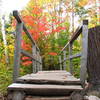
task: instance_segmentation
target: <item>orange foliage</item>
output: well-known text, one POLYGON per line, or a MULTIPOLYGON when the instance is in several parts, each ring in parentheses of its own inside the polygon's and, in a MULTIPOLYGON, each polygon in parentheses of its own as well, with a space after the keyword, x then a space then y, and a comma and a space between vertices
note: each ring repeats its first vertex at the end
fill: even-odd
POLYGON ((53 56, 57 56, 57 53, 55 52, 50 52, 49 55, 53 56))

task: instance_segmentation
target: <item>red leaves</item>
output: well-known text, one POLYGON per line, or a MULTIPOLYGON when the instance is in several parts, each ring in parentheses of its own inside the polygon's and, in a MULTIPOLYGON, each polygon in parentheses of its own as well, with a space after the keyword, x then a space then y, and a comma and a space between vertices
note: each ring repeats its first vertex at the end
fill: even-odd
POLYGON ((30 44, 25 43, 24 39, 23 41, 22 39, 21 46, 24 50, 31 50, 31 48, 30 44))
POLYGON ((49 55, 53 56, 57 56, 57 53, 55 52, 50 52, 49 55))
POLYGON ((52 31, 55 32, 61 32, 62 30, 66 30, 66 27, 59 26, 54 30, 52 31))
POLYGON ((22 63, 22 65, 26 66, 30 66, 28 65, 32 64, 32 61, 26 61, 22 63))
POLYGON ((28 57, 22 57, 22 60, 27 60, 31 58, 28 57))
POLYGON ((34 17, 30 16, 24 16, 23 19, 26 24, 27 22, 27 25, 32 26, 34 25, 34 19, 33 21, 34 17))
POLYGON ((31 57, 28 57, 24 56, 21 58, 23 62, 22 61, 22 65, 26 66, 30 66, 28 65, 32 64, 32 62, 30 58, 31 57))
POLYGON ((37 15, 42 13, 42 9, 38 6, 34 6, 36 7, 33 7, 32 13, 37 15))
MULTIPOLYGON (((52 35, 50 34, 53 34, 57 32, 61 32, 61 31, 66 29, 66 27, 62 27, 62 25, 63 21, 60 21, 61 18, 54 15, 50 16, 53 18, 51 19, 46 17, 49 17, 44 14, 46 13, 43 13, 42 9, 38 6, 33 6, 35 7, 31 7, 29 14, 29 15, 26 16, 26 14, 23 18, 26 25, 27 23, 27 25, 29 29, 28 29, 34 40, 38 41, 38 43, 43 42, 40 40, 46 41, 50 39, 48 38, 52 35)), ((29 41, 27 41, 26 36, 24 40, 26 41, 22 41, 21 45, 24 50, 31 51, 32 48, 29 41)), ((28 65, 32 64, 32 60, 31 62, 29 57, 21 57, 23 58, 21 59, 25 61, 22 63, 24 66, 30 66, 28 65), (26 61, 27 60, 29 61, 26 61)), ((47 53, 52 56, 57 56, 57 53, 55 52, 49 52, 51 53, 47 53)), ((52 47, 47 47, 45 46, 49 43, 45 43, 44 48, 50 48, 52 47)), ((24 36, 24 31, 23 34, 24 36)))

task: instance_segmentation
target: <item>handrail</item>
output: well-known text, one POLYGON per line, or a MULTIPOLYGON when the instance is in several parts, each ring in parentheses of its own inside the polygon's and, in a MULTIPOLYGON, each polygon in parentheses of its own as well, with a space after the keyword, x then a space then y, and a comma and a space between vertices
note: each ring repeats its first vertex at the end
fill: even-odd
POLYGON ((42 64, 42 62, 38 61, 35 56, 31 56, 33 55, 31 54, 26 51, 22 49, 21 48, 21 53, 26 56, 39 63, 42 64))
POLYGON ((73 74, 73 72, 72 59, 76 58, 81 57, 81 64, 80 75, 80 79, 83 86, 85 83, 86 76, 85 78, 86 74, 87 67, 86 69, 87 65, 87 59, 88 45, 88 20, 83 20, 83 22, 82 26, 78 27, 67 44, 66 44, 59 54, 59 61, 61 71, 62 69, 66 70, 66 60, 69 60, 70 69, 70 73, 73 74), (78 38, 81 33, 82 33, 82 48, 81 53, 75 54, 73 56, 72 52, 72 48, 74 41, 78 38), (66 55, 67 50, 68 50, 69 55, 68 56, 67 58, 66 55), (62 57, 62 53, 63 55, 63 60, 61 59, 62 57), (66 48, 70 48, 68 49, 66 48))
POLYGON ((76 58, 81 57, 81 53, 77 53, 77 54, 70 56, 60 62, 59 64, 65 62, 67 60, 73 59, 76 58))
POLYGON ((70 40, 69 41, 64 47, 61 51, 60 53, 62 53, 62 51, 63 51, 67 48, 69 44, 74 42, 74 40, 76 40, 81 33, 82 31, 82 25, 80 28, 79 26, 73 34, 70 40))
POLYGON ((16 82, 16 80, 19 76, 20 61, 21 55, 22 54, 32 59, 33 68, 33 72, 35 73, 40 70, 42 70, 42 62, 40 54, 40 50, 37 45, 35 41, 32 37, 32 36, 29 32, 24 23, 21 17, 18 12, 19 11, 14 10, 16 11, 13 11, 13 15, 15 18, 17 22, 16 28, 16 32, 15 45, 14 61, 14 66, 13 77, 13 81, 16 82), (31 41, 32 45, 32 54, 26 51, 21 48, 22 33, 23 30, 31 41))
POLYGON ((40 51, 37 45, 36 44, 36 43, 32 37, 30 33, 27 29, 21 17, 18 12, 19 11, 14 10, 16 11, 13 11, 13 16, 14 16, 18 23, 23 23, 23 30, 24 30, 26 34, 29 38, 34 45, 35 43, 35 45, 38 51, 39 50, 40 51))

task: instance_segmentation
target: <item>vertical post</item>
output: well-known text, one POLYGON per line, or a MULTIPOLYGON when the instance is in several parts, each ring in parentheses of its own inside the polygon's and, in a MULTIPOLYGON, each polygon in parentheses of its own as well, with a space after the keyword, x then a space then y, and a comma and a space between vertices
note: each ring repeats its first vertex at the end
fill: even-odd
POLYGON ((16 35, 15 40, 16 38, 15 42, 15 46, 14 57, 14 65, 13 78, 14 83, 19 76, 19 72, 20 62, 20 58, 21 54, 20 56, 21 52, 21 36, 23 25, 23 23, 17 23, 16 30, 16 35))
POLYGON ((86 78, 87 64, 87 60, 88 46, 88 20, 83 20, 83 24, 82 33, 82 51, 81 64, 80 78, 80 79, 83 86, 84 88, 86 78))
POLYGON ((72 59, 70 57, 72 54, 72 44, 70 42, 69 47, 69 63, 70 69, 70 73, 73 74, 73 70, 72 59))
MULTIPOLYGON (((34 60, 32 60, 33 72, 34 73, 36 73, 36 61, 34 60)), ((32 49, 32 53, 34 57, 35 59, 36 57, 36 48, 34 44, 33 45, 32 49)))
POLYGON ((61 56, 59 56, 59 60, 60 66, 60 70, 62 70, 62 66, 61 62, 62 64, 61 56))
POLYGON ((39 59, 40 57, 40 63, 41 61, 40 67, 40 71, 42 71, 42 59, 40 55, 39 59))
POLYGON ((40 63, 38 62, 39 60, 39 51, 37 51, 37 72, 38 72, 40 67, 40 63))
POLYGON ((63 69, 66 70, 66 51, 64 49, 63 54, 63 61, 64 59, 63 65, 63 69))

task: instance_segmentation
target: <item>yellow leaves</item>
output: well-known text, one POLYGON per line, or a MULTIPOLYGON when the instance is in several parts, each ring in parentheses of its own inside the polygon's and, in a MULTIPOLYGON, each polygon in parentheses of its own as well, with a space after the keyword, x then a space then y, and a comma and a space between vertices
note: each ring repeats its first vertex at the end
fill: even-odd
POLYGON ((41 7, 42 6, 45 4, 52 2, 52 0, 30 0, 29 4, 27 5, 31 7, 34 6, 36 6, 37 5, 41 7))
POLYGON ((79 6, 83 7, 88 4, 88 0, 80 0, 78 4, 79 4, 79 6))
POLYGON ((14 46, 13 45, 9 45, 8 47, 9 48, 7 49, 14 50, 14 46))

